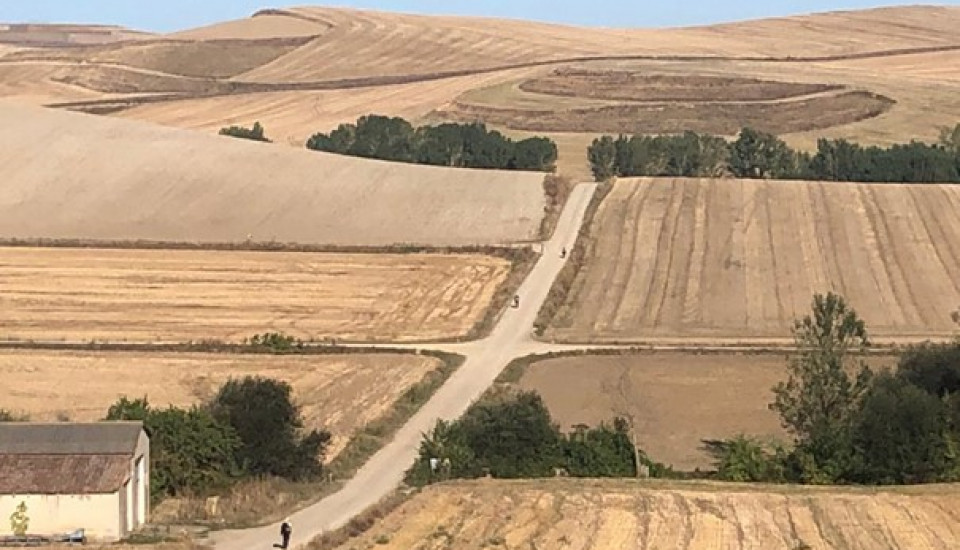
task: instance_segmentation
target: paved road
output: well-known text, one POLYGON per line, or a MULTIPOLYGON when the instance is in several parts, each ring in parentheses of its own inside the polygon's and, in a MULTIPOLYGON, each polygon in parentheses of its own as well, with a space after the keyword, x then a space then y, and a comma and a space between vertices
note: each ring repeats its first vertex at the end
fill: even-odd
MULTIPOLYGON (((572 249, 589 203, 596 188, 596 184, 580 184, 573 191, 561 216, 553 238, 544 244, 544 253, 520 288, 521 303, 519 309, 508 308, 490 335, 486 339, 458 347, 467 354, 464 363, 410 421, 398 431, 394 440, 370 459, 354 477, 338 492, 290 516, 294 528, 291 545, 295 547, 305 544, 323 532, 338 528, 386 496, 400 484, 404 473, 414 462, 423 433, 430 430, 438 419, 455 419, 462 415, 468 407, 488 389, 505 366, 515 358, 537 351, 542 344, 536 344, 531 337, 532 327, 540 308, 565 261, 559 257, 562 248, 572 249)), ((243 530, 216 532, 211 539, 217 550, 244 550, 269 549, 278 539, 279 525, 243 530)))

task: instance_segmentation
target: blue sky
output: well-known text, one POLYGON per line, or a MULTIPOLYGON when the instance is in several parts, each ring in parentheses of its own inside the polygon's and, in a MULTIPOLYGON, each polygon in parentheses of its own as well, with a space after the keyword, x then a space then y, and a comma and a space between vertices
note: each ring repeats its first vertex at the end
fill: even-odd
MULTIPOLYGON (((714 0, 645 1, 631 0, 383 0, 378 1, 340 0, 335 5, 417 13, 432 13, 497 16, 595 26, 640 27, 674 26, 738 20, 769 16, 903 4, 911 0, 889 2, 862 0, 745 0, 725 2, 714 0)), ((180 30, 223 20, 245 17, 262 8, 289 5, 285 2, 271 4, 269 0, 166 0, 150 2, 142 0, 0 0, 0 22, 56 22, 117 24, 143 30, 156 31, 180 30)), ((960 5, 960 0, 938 3, 950 5, 960 5)), ((302 0, 294 5, 312 4, 311 0, 302 0)))

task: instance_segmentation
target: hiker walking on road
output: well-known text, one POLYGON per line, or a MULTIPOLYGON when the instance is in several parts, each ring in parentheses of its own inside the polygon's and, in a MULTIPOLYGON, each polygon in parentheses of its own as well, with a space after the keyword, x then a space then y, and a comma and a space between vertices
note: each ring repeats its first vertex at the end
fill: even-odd
POLYGON ((564 247, 561 252, 560 258, 563 259, 565 259, 567 254, 567 249, 564 247))
POLYGON ((289 518, 285 518, 280 528, 281 544, 274 544, 274 548, 279 548, 285 550, 288 548, 290 539, 292 532, 292 526, 290 522, 289 518))

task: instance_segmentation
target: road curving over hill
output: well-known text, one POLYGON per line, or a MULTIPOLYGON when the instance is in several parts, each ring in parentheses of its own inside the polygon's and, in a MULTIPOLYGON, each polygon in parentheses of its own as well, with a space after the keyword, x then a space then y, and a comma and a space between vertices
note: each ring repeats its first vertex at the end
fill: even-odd
MULTIPOLYGON (((465 362, 408 423, 398 431, 393 441, 372 457, 340 491, 292 515, 291 522, 295 527, 291 543, 293 547, 301 546, 324 532, 338 528, 386 496, 401 483, 404 473, 414 462, 422 435, 433 427, 438 419, 456 419, 490 387, 503 368, 515 358, 529 353, 535 345, 531 333, 538 311, 566 260, 560 256, 562 248, 571 249, 577 237, 589 204, 597 184, 580 184, 573 191, 562 213, 553 238, 543 244, 543 254, 519 290, 520 307, 506 310, 489 337, 461 349, 466 355, 465 362)), ((253 548, 268 548, 276 541, 279 525, 271 525, 252 529, 216 532, 211 538, 216 550, 247 550, 253 548)))

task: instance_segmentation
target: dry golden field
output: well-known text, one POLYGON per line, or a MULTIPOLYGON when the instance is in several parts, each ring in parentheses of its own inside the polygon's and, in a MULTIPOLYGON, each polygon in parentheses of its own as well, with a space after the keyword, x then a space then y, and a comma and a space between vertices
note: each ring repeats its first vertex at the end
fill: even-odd
POLYGON ((248 241, 332 245, 377 246, 407 244, 443 246, 505 244, 538 240, 545 204, 543 173, 473 170, 391 163, 308 151, 104 117, 0 103, 0 121, 13 130, 0 136, 0 165, 4 166, 4 192, 0 200, 0 238, 31 238, 238 243, 248 241))
POLYGON ((493 481, 463 482, 430 487, 399 508, 361 537, 344 543, 340 550, 414 550, 518 548, 589 550, 653 549, 698 550, 885 550, 952 550, 960 545, 960 488, 952 485, 890 490, 759 486, 701 483, 552 480, 519 482, 493 481))
POLYGON ((950 316, 960 302, 960 186, 809 183, 726 180, 638 179, 618 181, 600 208, 591 228, 595 239, 564 306, 546 336, 563 341, 680 341, 715 342, 789 339, 792 322, 808 312, 813 293, 833 291, 844 295, 865 321, 876 341, 901 341, 952 336, 957 329, 950 316))
POLYGON ((347 254, 142 250, 4 248, 0 250, 0 338, 83 341, 96 340, 151 342, 214 339, 237 342, 260 332, 281 332, 305 339, 335 338, 351 341, 416 341, 454 338, 466 335, 485 314, 495 292, 512 269, 508 261, 490 256, 457 254, 347 254))
MULTIPOLYGON (((787 442, 789 438, 782 428, 777 414, 767 407, 773 400, 772 387, 786 378, 786 354, 702 354, 660 352, 628 355, 567 357, 539 361, 529 366, 519 384, 522 389, 538 391, 555 419, 565 431, 578 424, 594 426, 604 422, 609 424, 614 417, 633 415, 638 444, 654 460, 684 471, 714 469, 712 459, 702 448, 703 439, 726 439, 742 434, 787 442)), ((874 369, 895 366, 895 357, 869 357, 866 362, 874 369)))
POLYGON ((286 381, 293 387, 295 400, 302 408, 306 428, 327 428, 334 436, 327 458, 336 456, 356 430, 381 417, 406 390, 439 366, 439 360, 430 357, 398 354, 281 356, 150 352, 112 352, 0 350, 0 379, 12 382, 3 395, 3 408, 28 414, 32 421, 54 421, 65 418, 75 421, 94 421, 102 419, 110 405, 123 395, 133 398, 146 396, 153 407, 188 406, 209 400, 227 379, 257 376, 286 381))
MULTIPOLYGON (((435 17, 322 7, 263 11, 253 17, 162 36, 139 36, 137 41, 84 47, 35 49, 0 46, 0 96, 27 104, 89 103, 78 108, 213 133, 224 125, 262 122, 275 142, 301 147, 307 136, 372 112, 421 120, 481 120, 504 129, 542 131, 561 142, 560 170, 576 178, 586 178, 584 148, 595 132, 705 130, 725 133, 747 123, 781 133, 793 145, 810 149, 821 134, 879 144, 937 137, 937 126, 960 120, 960 84, 954 67, 960 42, 954 30, 960 26, 960 8, 921 6, 830 13, 691 28, 631 30, 595 29, 483 18, 435 17), (554 70, 607 72, 612 65, 636 74, 670 77, 776 80, 785 86, 838 89, 821 96, 801 95, 749 104, 716 86, 711 97, 692 100, 674 95, 660 107, 610 100, 600 111, 589 93, 576 92, 564 97, 520 90, 524 83, 546 77, 554 70), (479 90, 506 83, 514 86, 493 105, 479 108, 470 101, 479 90), (514 113, 516 104, 537 104, 534 113, 514 113)), ((577 88, 576 83, 558 82, 561 88, 577 88)), ((630 90, 607 90, 622 98, 630 90)))

